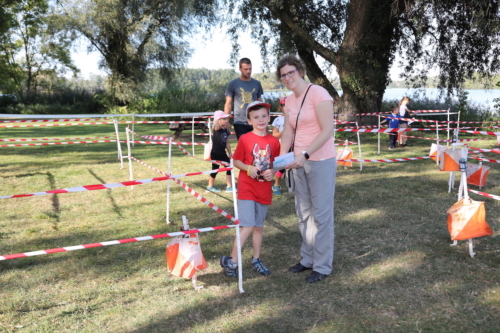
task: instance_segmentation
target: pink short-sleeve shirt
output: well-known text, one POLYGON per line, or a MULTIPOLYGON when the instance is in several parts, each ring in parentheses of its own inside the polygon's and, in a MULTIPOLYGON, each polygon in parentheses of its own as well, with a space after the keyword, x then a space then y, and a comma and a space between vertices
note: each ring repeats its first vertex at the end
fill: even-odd
MULTIPOLYGON (((316 106, 323 101, 335 102, 329 94, 323 87, 316 85, 312 85, 308 92, 300 113, 297 126, 298 130, 295 137, 294 151, 296 155, 307 149, 321 131, 320 125, 316 116, 316 106)), ((295 130, 297 118, 305 93, 298 97, 293 94, 287 97, 284 112, 288 114, 291 127, 295 130)), ((315 161, 319 161, 335 157, 336 153, 334 142, 332 137, 319 149, 310 156, 309 160, 315 161)), ((333 117, 331 121, 333 122, 333 117)))

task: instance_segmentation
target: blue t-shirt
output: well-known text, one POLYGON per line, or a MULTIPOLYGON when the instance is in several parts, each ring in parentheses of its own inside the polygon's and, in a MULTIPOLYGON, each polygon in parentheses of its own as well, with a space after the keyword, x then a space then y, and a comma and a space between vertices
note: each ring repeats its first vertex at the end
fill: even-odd
POLYGON ((252 78, 250 81, 244 81, 239 78, 233 80, 229 83, 226 91, 225 96, 231 97, 233 100, 234 122, 238 122, 247 123, 247 119, 246 112, 247 105, 261 97, 263 93, 263 90, 260 82, 252 78))
POLYGON ((397 118, 402 118, 401 115, 397 114, 399 115, 390 114, 390 116, 388 116, 392 118, 386 118, 387 122, 388 120, 389 128, 399 128, 399 119, 397 118))

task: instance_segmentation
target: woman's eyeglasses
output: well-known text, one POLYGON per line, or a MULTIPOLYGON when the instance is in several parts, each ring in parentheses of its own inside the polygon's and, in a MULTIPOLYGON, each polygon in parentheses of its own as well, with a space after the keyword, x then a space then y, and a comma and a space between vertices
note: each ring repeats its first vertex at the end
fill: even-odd
POLYGON ((282 75, 280 75, 280 80, 282 80, 282 81, 286 79, 286 77, 290 77, 289 78, 293 77, 296 71, 298 71, 298 69, 294 69, 296 70, 293 70, 289 72, 282 75))

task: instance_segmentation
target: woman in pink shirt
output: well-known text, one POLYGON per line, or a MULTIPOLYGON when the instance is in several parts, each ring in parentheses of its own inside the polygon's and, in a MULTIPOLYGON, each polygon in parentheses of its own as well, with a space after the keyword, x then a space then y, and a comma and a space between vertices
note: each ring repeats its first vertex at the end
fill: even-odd
POLYGON ((297 273, 312 269, 312 273, 306 277, 306 282, 318 282, 331 273, 333 266, 334 244, 334 199, 336 170, 335 147, 332 135, 334 130, 333 115, 333 99, 325 89, 319 86, 308 83, 304 80, 305 70, 301 61, 293 55, 287 55, 279 60, 277 68, 277 78, 282 81, 285 86, 293 92, 287 99, 284 110, 285 124, 281 140, 281 154, 286 154, 293 143, 295 160, 285 167, 293 170, 293 176, 295 183, 295 202, 296 210, 299 220, 298 226, 302 236, 301 255, 303 260, 290 268, 290 272, 297 273))

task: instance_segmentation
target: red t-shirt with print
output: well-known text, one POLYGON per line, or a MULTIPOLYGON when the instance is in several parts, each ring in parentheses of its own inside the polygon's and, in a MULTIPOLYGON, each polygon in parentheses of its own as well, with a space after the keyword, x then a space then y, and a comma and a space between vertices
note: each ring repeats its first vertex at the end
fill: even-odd
MULTIPOLYGON (((271 168, 275 157, 279 155, 280 151, 280 145, 279 140, 269 134, 263 137, 256 135, 252 131, 243 135, 239 138, 237 146, 232 159, 239 160, 248 165, 260 166, 261 172, 271 168)), ((252 200, 266 205, 270 205, 272 201, 272 182, 262 180, 254 179, 248 176, 246 170, 240 170, 238 178, 238 199, 245 200, 252 200)))

